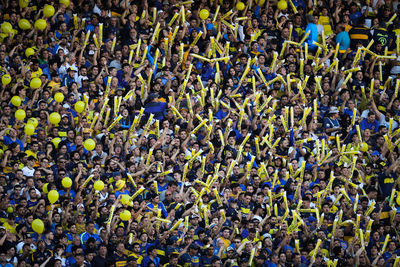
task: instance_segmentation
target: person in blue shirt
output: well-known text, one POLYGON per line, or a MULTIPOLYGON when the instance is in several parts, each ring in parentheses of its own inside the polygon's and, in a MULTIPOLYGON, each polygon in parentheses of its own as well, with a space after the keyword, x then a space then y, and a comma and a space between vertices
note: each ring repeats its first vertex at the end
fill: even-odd
POLYGON ((337 28, 339 32, 336 37, 336 43, 339 43, 339 50, 346 50, 350 48, 350 37, 348 33, 343 25, 339 25, 337 28))
POLYGON ((161 208, 162 214, 166 219, 168 217, 168 213, 163 203, 159 201, 161 200, 160 199, 159 195, 154 194, 156 195, 152 196, 152 201, 150 202, 146 205, 150 210, 156 211, 161 208))
POLYGON ((368 117, 362 120, 360 124, 361 130, 369 129, 370 130, 373 132, 375 132, 377 131, 379 127, 379 123, 376 119, 376 116, 373 112, 369 112, 368 115, 368 117))
POLYGON ((309 43, 308 44, 309 50, 314 50, 318 47, 312 43, 315 42, 313 41, 318 42, 318 30, 317 26, 314 22, 314 16, 309 14, 309 15, 306 16, 307 26, 305 30, 305 35, 307 32, 311 32, 310 33, 306 39, 305 42, 309 43))
POLYGON ((91 237, 93 237, 98 243, 98 245, 101 241, 99 235, 94 233, 94 228, 95 230, 94 224, 93 222, 89 222, 86 227, 86 232, 85 232, 80 235, 80 239, 82 247, 85 249, 86 245, 86 241, 91 237))

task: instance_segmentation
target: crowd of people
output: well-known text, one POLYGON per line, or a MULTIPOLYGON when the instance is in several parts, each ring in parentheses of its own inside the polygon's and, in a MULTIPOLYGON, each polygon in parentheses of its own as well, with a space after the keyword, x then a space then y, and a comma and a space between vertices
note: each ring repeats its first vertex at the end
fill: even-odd
POLYGON ((0 266, 72 266, 76 267, 133 266, 268 266, 400 266, 400 130, 399 126, 400 106, 400 2, 388 0, 244 0, 191 0, 132 0, 0 0, 0 71, 1 75, 0 112, 0 266))

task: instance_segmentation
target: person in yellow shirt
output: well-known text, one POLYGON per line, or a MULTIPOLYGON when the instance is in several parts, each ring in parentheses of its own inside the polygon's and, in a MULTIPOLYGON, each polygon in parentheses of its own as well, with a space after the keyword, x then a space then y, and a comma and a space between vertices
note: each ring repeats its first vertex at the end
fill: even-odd
POLYGON ((31 62, 31 64, 28 69, 31 71, 32 78, 39 78, 43 73, 42 69, 39 66, 39 61, 37 59, 33 59, 31 62))
POLYGON ((3 227, 7 230, 12 234, 16 234, 17 233, 16 230, 17 224, 15 222, 15 216, 11 214, 10 213, 7 220, 3 225, 3 227))
POLYGON ((228 227, 224 227, 222 231, 222 236, 220 238, 224 243, 224 249, 226 249, 231 243, 230 233, 230 229, 228 227))
POLYGON ((32 156, 37 160, 37 155, 39 151, 39 143, 37 142, 32 142, 30 146, 30 149, 25 151, 25 152, 27 156, 27 157, 32 156))

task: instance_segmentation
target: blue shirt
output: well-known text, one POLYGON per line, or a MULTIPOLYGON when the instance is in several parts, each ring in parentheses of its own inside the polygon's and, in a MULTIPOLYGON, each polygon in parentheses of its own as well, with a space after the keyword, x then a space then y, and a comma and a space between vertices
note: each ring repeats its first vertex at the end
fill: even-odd
POLYGON ((313 50, 317 48, 317 46, 313 44, 314 40, 316 42, 318 42, 318 30, 317 25, 313 23, 309 23, 306 28, 305 31, 306 34, 309 30, 310 32, 310 33, 306 40, 306 41, 308 44, 310 50, 313 50))
POLYGON ((369 123, 367 118, 366 118, 362 120, 360 124, 361 130, 369 129, 370 130, 374 132, 378 130, 379 124, 380 123, 376 120, 373 121, 375 122, 369 123))
POLYGON ((339 49, 342 50, 348 50, 346 49, 350 48, 350 37, 347 31, 341 31, 336 37, 336 43, 338 43, 340 44, 339 49))

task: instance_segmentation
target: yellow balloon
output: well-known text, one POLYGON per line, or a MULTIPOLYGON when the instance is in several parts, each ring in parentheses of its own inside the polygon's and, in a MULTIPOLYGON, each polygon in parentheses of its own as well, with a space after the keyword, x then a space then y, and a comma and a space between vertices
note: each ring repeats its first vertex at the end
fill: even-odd
POLYGON ((255 2, 260 6, 262 6, 265 2, 265 0, 259 0, 255 2))
POLYGON ((18 22, 19 29, 20 27, 22 30, 26 30, 31 29, 31 25, 29 21, 26 19, 20 19, 18 22))
POLYGON ((32 228, 36 233, 41 234, 42 234, 44 229, 44 225, 43 221, 39 219, 36 219, 32 221, 32 228))
POLYGON ((54 100, 59 103, 63 102, 64 98, 64 95, 62 93, 58 92, 54 95, 54 100))
POLYGON ((55 148, 58 148, 58 146, 61 141, 62 140, 58 137, 52 139, 52 143, 54 144, 55 148))
POLYGON ((21 121, 25 119, 26 115, 25 111, 22 109, 20 109, 16 111, 15 114, 15 118, 21 121))
POLYGON ((26 135, 33 135, 35 131, 35 129, 34 125, 30 124, 26 124, 24 128, 24 131, 26 135))
POLYGON ((42 31, 47 27, 47 22, 43 19, 39 19, 35 21, 34 25, 35 29, 42 31))
POLYGON ((55 11, 54 7, 50 5, 46 5, 44 8, 43 12, 44 16, 48 17, 52 17, 54 15, 55 11))
POLYGON ((30 48, 27 48, 25 51, 25 56, 28 57, 34 55, 35 53, 34 49, 30 48))
POLYGON ((22 104, 20 103, 22 102, 20 97, 18 96, 13 96, 11 100, 11 102, 13 105, 14 106, 18 107, 22 104))
POLYGON ((238 2, 236 5, 236 9, 240 11, 243 10, 244 10, 245 6, 243 2, 238 2))
POLYGON ((54 190, 50 190, 52 191, 49 191, 48 196, 48 198, 51 204, 54 204, 59 199, 59 195, 58 191, 54 190))
POLYGON ((120 219, 124 221, 128 221, 131 217, 131 212, 127 211, 129 210, 125 210, 121 212, 120 215, 120 219))
POLYGON ((2 84, 4 85, 8 85, 11 81, 12 79, 10 75, 8 74, 6 74, 2 76, 2 84))
POLYGON ((100 191, 104 189, 104 182, 100 180, 97 180, 94 184, 94 189, 98 191, 100 191))
POLYGON ((54 112, 50 114, 49 119, 51 123, 55 125, 59 123, 61 121, 61 117, 59 113, 55 112, 54 112))
POLYGON ((2 32, 7 33, 12 32, 12 25, 8 22, 4 22, 1 24, 1 28, 2 32))
POLYGON ((42 188, 42 192, 44 193, 48 193, 48 183, 45 183, 42 188))
POLYGON ((79 113, 83 112, 85 105, 83 101, 77 101, 75 104, 75 110, 79 113))
POLYGON ((29 4, 29 0, 19 0, 19 6, 22 8, 24 8, 28 6, 29 4))
POLYGON ((278 9, 283 10, 287 9, 287 5, 288 6, 286 1, 282 0, 278 2, 278 9))
POLYGON ((87 139, 84 143, 84 148, 89 151, 92 151, 95 147, 96 144, 94 140, 92 139, 87 139))
POLYGON ((206 20, 209 16, 209 11, 205 9, 204 9, 200 10, 200 11, 199 15, 202 20, 206 20))
POLYGON ((125 194, 124 194, 120 196, 122 197, 121 198, 120 200, 121 204, 126 205, 129 203, 130 199, 129 195, 125 194))
POLYGON ((37 119, 33 117, 34 118, 29 118, 27 123, 30 124, 34 125, 35 129, 38 125, 38 120, 37 119))
POLYGON ((30 86, 32 89, 36 89, 40 87, 42 84, 41 80, 39 79, 41 78, 33 78, 30 82, 30 86))
POLYGON ((64 177, 62 180, 62 184, 64 188, 71 188, 72 184, 72 182, 71 178, 67 177, 64 177))
POLYGON ((14 211, 13 207, 11 206, 10 205, 7 209, 7 213, 13 213, 14 211))
POLYGON ((364 142, 363 142, 360 147, 360 151, 363 152, 367 152, 369 148, 368 144, 364 142))
POLYGON ((68 7, 70 2, 68 1, 70 0, 60 0, 59 2, 60 4, 64 4, 66 8, 67 7, 68 7))

